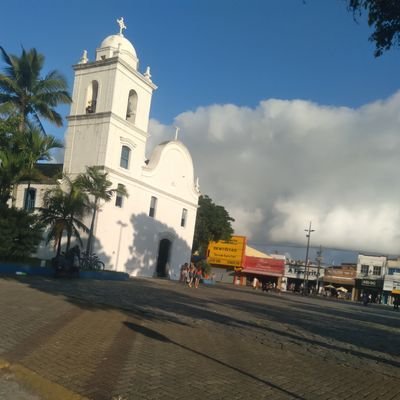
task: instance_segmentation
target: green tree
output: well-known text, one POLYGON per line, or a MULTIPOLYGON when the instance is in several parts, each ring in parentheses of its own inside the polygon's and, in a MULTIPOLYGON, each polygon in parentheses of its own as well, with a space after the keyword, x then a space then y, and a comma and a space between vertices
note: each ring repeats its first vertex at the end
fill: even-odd
POLYGON ((3 114, 2 116, 0 113, 0 149, 4 150, 4 149, 9 147, 12 139, 15 133, 18 129, 18 123, 19 121, 16 115, 7 115, 3 114))
POLYGON ((64 233, 67 233, 67 240, 66 251, 68 251, 70 246, 72 235, 76 238, 82 247, 80 231, 87 233, 89 230, 82 220, 85 215, 89 210, 87 206, 89 201, 86 194, 82 192, 76 182, 72 182, 68 177, 64 176, 63 181, 64 188, 60 185, 47 191, 44 196, 43 207, 39 208, 40 216, 40 221, 49 228, 47 239, 47 243, 54 240, 54 246, 57 252, 57 257, 61 252, 61 244, 64 233))
POLYGON ((23 154, 4 149, 5 150, 0 150, 0 207, 6 207, 8 201, 11 197, 12 190, 18 182, 21 176, 21 171, 23 170, 24 166, 25 159, 23 154))
POLYGON ((4 117, 0 115, 0 207, 5 206, 11 197, 11 191, 13 186, 18 180, 20 172, 23 166, 23 155, 18 152, 15 143, 14 137, 18 127, 18 119, 14 116, 4 117))
MULTIPOLYGON (((20 180, 28 180, 28 192, 32 181, 42 178, 36 166, 38 161, 51 161, 51 150, 58 148, 62 148, 63 144, 54 137, 45 134, 35 126, 30 126, 30 129, 25 133, 18 132, 16 135, 16 141, 19 153, 23 154, 24 160, 20 180)), ((26 195, 24 206, 27 210, 28 197, 26 195)))
POLYGON ((58 72, 54 70, 50 72, 44 77, 41 76, 45 59, 43 55, 39 53, 34 49, 27 51, 24 48, 20 57, 8 53, 0 46, 1 57, 6 65, 4 69, 4 73, 0 75, 0 112, 8 112, 12 111, 17 113, 19 117, 19 131, 24 132, 27 119, 31 116, 41 128, 44 133, 44 130, 40 118, 43 118, 59 126, 62 126, 62 117, 54 108, 61 104, 68 104, 72 101, 67 89, 67 83, 65 78, 58 72))
POLYGON ((91 202, 92 218, 87 242, 86 253, 91 255, 94 227, 95 221, 98 211, 101 207, 101 201, 108 202, 111 200, 114 194, 121 196, 127 197, 128 194, 124 186, 120 185, 116 188, 111 188, 112 182, 108 178, 108 173, 103 171, 103 168, 98 166, 86 167, 86 173, 79 175, 76 181, 79 187, 85 192, 92 197, 93 201, 91 202))
MULTIPOLYGON (((48 161, 52 158, 50 153, 52 149, 62 147, 62 143, 52 136, 45 135, 35 126, 31 124, 27 124, 28 130, 21 132, 18 130, 15 118, 7 120, 0 120, 0 205, 5 205, 11 197, 12 189, 16 187, 19 182, 23 180, 28 181, 28 191, 32 181, 42 178, 37 167, 37 161, 48 161)), ((25 198, 25 209, 26 209, 28 198, 25 198)))
POLYGON ((234 222, 234 220, 223 206, 217 205, 213 202, 211 198, 206 195, 199 196, 198 208, 193 243, 193 253, 198 251, 200 255, 205 255, 209 241, 229 240, 234 232, 230 222, 234 222))
POLYGON ((400 1, 396 0, 347 0, 349 9, 353 12, 353 15, 359 16, 365 11, 368 15, 368 25, 373 27, 374 31, 369 38, 370 41, 375 42, 376 48, 374 53, 376 57, 382 56, 383 52, 389 50, 393 45, 400 46, 400 1))
POLYGON ((43 231, 43 227, 36 215, 27 213, 25 210, 19 210, 14 208, 0 207, 0 259, 5 260, 22 260, 36 251, 37 247, 42 239, 43 231))

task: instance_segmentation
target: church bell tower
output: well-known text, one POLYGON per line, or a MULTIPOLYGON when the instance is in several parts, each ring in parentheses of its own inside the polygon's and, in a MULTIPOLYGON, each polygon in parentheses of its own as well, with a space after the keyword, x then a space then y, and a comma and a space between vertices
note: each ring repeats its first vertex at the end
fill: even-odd
POLYGON ((149 66, 143 74, 139 72, 139 62, 135 49, 129 40, 124 37, 123 32, 126 27, 122 17, 117 21, 119 25, 119 33, 106 37, 96 51, 96 57, 94 61, 89 60, 85 50, 79 63, 73 67, 75 72, 72 105, 68 121, 66 136, 64 166, 64 173, 73 177, 77 174, 84 172, 87 166, 102 166, 107 170, 132 177, 139 176, 145 160, 145 147, 148 134, 148 127, 152 93, 157 88, 152 82, 149 66))

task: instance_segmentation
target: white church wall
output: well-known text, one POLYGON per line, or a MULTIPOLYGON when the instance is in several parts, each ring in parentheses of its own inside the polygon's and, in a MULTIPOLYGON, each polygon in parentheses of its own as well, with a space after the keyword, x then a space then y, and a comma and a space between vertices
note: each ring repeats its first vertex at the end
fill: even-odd
POLYGON ((196 212, 197 208, 194 204, 178 201, 169 194, 161 192, 157 187, 145 187, 139 183, 132 183, 112 174, 110 178, 114 183, 115 188, 119 182, 124 184, 129 194, 128 198, 123 199, 123 208, 115 207, 115 199, 103 206, 98 219, 95 235, 99 240, 96 244, 95 250, 111 269, 127 272, 133 275, 154 276, 157 261, 159 241, 165 237, 172 241, 172 245, 169 260, 169 268, 171 276, 179 276, 178 272, 181 264, 190 259, 196 212), (152 195, 157 198, 156 212, 154 217, 149 217, 150 204, 152 195), (185 226, 181 226, 182 208, 188 209, 188 213, 185 226))
POLYGON ((65 145, 64 168, 64 173, 80 173, 85 171, 86 166, 99 165, 104 165, 106 160, 106 154, 107 148, 109 119, 107 117, 97 116, 95 117, 90 117, 91 129, 87 129, 88 119, 75 119, 70 121, 66 136, 65 145))
POLYGON ((138 179, 141 173, 141 169, 145 164, 144 150, 145 146, 146 134, 139 132, 135 133, 133 128, 130 123, 123 121, 112 122, 110 129, 111 134, 109 136, 106 157, 104 165, 108 166, 115 171, 128 177, 138 179), (130 150, 130 154, 128 168, 121 167, 120 164, 122 146, 127 146, 130 150))

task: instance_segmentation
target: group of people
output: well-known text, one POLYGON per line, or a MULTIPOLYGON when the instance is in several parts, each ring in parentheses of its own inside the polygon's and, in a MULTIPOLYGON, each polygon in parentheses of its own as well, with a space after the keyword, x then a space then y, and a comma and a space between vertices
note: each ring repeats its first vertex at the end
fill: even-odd
POLYGON ((260 280, 256 277, 254 277, 252 281, 252 285, 253 289, 257 289, 261 286, 262 291, 268 292, 269 290, 275 291, 278 289, 276 283, 274 282, 269 282, 265 280, 260 280))
POLYGON ((192 263, 186 263, 181 266, 181 272, 180 281, 184 284, 190 287, 198 288, 203 274, 202 275, 202 270, 200 266, 196 266, 192 263))

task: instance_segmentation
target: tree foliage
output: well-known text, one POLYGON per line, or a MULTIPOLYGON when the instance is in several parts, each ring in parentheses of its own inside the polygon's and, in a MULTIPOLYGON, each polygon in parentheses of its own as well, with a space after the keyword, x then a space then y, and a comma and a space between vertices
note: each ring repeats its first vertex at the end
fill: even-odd
POLYGON ((44 133, 44 129, 40 119, 43 118, 58 126, 62 126, 62 116, 56 111, 55 106, 62 104, 69 104, 72 100, 67 90, 67 81, 60 73, 54 70, 49 72, 46 76, 42 76, 45 58, 42 54, 38 53, 36 49, 31 49, 27 51, 23 48, 21 56, 9 54, 0 46, 0 54, 5 64, 4 73, 0 74, 0 112, 13 112, 17 114, 19 119, 19 128, 20 132, 24 131, 25 125, 30 117, 34 120, 44 133))
POLYGON ((76 183, 71 181, 68 177, 64 176, 63 181, 65 187, 59 186, 47 191, 44 196, 43 207, 39 208, 41 222, 47 227, 49 227, 47 242, 53 241, 57 252, 57 257, 61 252, 61 244, 64 233, 67 233, 67 241, 66 252, 70 248, 71 237, 74 236, 82 246, 80 231, 88 233, 90 231, 82 221, 85 214, 89 211, 87 195, 81 191, 79 187, 76 183))
POLYGON ((64 77, 56 71, 51 71, 43 77, 44 56, 33 49, 27 51, 23 48, 20 56, 9 54, 0 46, 0 56, 4 63, 3 71, 0 75, 0 205, 5 206, 12 195, 12 189, 23 179, 28 181, 28 189, 32 180, 40 177, 36 168, 36 161, 50 160, 50 150, 61 147, 61 143, 51 136, 45 134, 41 121, 41 117, 59 126, 62 126, 62 118, 55 108, 61 104, 67 104, 71 102, 71 98, 67 90, 67 83, 64 77))
POLYGON ((0 120, 0 205, 5 206, 11 197, 12 190, 20 181, 28 181, 28 190, 32 181, 39 180, 43 177, 37 168, 37 161, 49 161, 51 158, 51 149, 63 147, 61 143, 51 135, 47 135, 35 126, 31 124, 26 124, 27 130, 20 132, 16 125, 15 118, 0 120))
POLYGON ((108 173, 103 171, 103 168, 98 166, 86 167, 86 173, 81 174, 77 177, 76 182, 79 188, 92 197, 93 201, 89 204, 92 211, 92 217, 87 244, 86 253, 90 254, 92 250, 92 246, 94 227, 96 216, 98 211, 101 207, 100 201, 109 202, 115 193, 120 196, 128 197, 128 194, 124 186, 120 185, 116 188, 111 188, 112 182, 108 178, 108 173))
POLYGON ((369 40, 375 42, 376 48, 374 53, 376 57, 382 56, 383 52, 388 50, 393 46, 400 46, 400 0, 348 0, 348 6, 355 16, 360 15, 364 12, 367 12, 368 16, 368 24, 374 28, 374 32, 370 36, 369 40))
POLYGON ((199 199, 197 215, 193 243, 193 252, 200 252, 198 253, 204 256, 208 245, 209 241, 229 240, 234 232, 230 222, 234 222, 234 220, 223 206, 216 205, 208 195, 201 195, 199 199))
POLYGON ((37 247, 42 239, 43 231, 43 227, 36 215, 28 213, 26 211, 13 208, 1 207, 0 205, 0 260, 22 260, 30 256, 36 251, 37 247))

